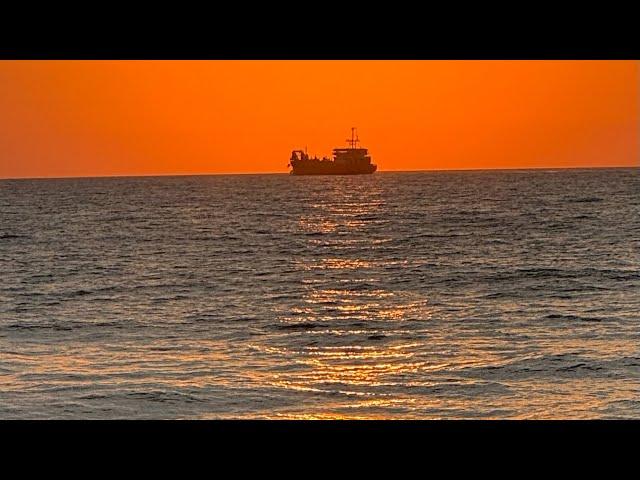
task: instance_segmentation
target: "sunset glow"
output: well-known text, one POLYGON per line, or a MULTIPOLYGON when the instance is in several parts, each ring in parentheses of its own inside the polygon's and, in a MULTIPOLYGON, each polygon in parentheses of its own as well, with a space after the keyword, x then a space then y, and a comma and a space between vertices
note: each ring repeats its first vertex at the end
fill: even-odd
POLYGON ((329 155, 333 147, 343 146, 352 126, 358 126, 362 145, 369 150, 380 171, 399 170, 635 166, 640 163, 639 62, 630 61, 0 61, 0 178, 130 175, 286 172, 291 149, 307 147, 310 154, 329 155))

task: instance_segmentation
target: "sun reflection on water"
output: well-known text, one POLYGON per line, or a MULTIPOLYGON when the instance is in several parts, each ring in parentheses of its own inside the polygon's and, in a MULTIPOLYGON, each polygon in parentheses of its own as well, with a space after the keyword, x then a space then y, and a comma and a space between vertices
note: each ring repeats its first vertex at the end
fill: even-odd
MULTIPOLYGON (((392 238, 376 230, 380 225, 389 221, 384 210, 386 203, 375 190, 368 192, 361 202, 346 187, 341 191, 334 185, 333 202, 311 204, 311 213, 302 214, 298 224, 301 233, 307 234, 308 253, 296 256, 296 266, 314 277, 304 283, 304 291, 300 298, 279 316, 279 324, 287 328, 278 338, 270 338, 269 342, 254 345, 257 350, 275 361, 287 360, 280 370, 268 379, 273 388, 367 399, 367 405, 374 407, 391 406, 399 400, 388 390, 405 376, 436 368, 425 359, 416 356, 423 344, 419 341, 405 339, 416 335, 416 330, 404 330, 402 326, 405 321, 429 321, 432 314, 427 298, 416 291, 385 288, 380 273, 392 269, 399 271, 409 265, 407 260, 377 254, 377 249, 385 247, 392 238)), ((312 415, 301 414, 300 418, 340 418, 340 413, 327 413, 312 415)), ((286 415, 290 418, 298 418, 296 412, 286 415)))

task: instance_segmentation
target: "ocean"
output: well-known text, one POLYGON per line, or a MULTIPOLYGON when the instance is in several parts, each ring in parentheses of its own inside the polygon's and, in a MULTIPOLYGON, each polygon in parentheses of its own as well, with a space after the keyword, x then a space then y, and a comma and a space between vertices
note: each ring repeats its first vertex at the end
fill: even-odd
POLYGON ((295 177, 287 174, 15 180, 0 180, 0 419, 206 419, 210 418, 327 419, 447 419, 640 418, 640 169, 617 169, 420 172, 380 172, 365 176, 295 177))

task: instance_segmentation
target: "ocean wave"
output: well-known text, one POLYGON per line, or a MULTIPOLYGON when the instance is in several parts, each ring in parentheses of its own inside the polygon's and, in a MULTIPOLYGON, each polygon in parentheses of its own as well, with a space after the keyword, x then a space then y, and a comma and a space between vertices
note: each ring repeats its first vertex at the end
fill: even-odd
POLYGON ((554 314, 549 314, 544 317, 545 319, 554 320, 566 320, 588 322, 600 322, 606 319, 602 318, 596 317, 589 317, 570 314, 562 314, 552 313, 554 314))
POLYGON ((6 233, 0 233, 0 240, 19 239, 24 238, 28 238, 27 236, 23 235, 14 234, 6 233))
POLYGON ((584 197, 582 198, 574 199, 570 200, 570 202, 575 203, 588 203, 601 202, 605 199, 598 197, 584 197))

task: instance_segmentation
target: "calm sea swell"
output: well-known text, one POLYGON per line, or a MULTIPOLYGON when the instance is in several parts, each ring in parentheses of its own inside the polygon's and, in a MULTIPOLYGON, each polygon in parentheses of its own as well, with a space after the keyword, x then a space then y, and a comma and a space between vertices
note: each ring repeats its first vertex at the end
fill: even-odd
POLYGON ((369 176, 313 177, 270 175, 0 181, 0 418, 640 418, 640 177, 638 169, 380 173, 369 176))

